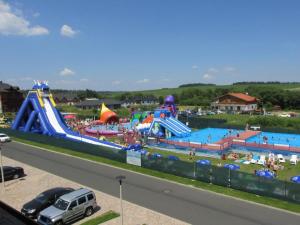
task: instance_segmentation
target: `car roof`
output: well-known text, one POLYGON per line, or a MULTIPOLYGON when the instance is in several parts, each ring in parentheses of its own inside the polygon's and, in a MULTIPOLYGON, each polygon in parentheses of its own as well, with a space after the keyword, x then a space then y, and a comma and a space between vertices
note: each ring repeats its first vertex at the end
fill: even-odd
POLYGON ((15 169, 15 167, 9 166, 3 166, 4 171, 5 170, 10 169, 15 169))
POLYGON ((72 190, 72 188, 57 187, 53 188, 47 190, 43 192, 42 193, 42 194, 47 195, 55 194, 55 193, 65 190, 69 190, 67 189, 72 190))
POLYGON ((0 135, 4 135, 7 136, 7 134, 1 133, 0 134, 0 135))
POLYGON ((80 188, 82 189, 79 189, 64 195, 60 197, 62 199, 66 201, 72 201, 73 199, 85 194, 92 192, 91 190, 84 188, 80 188))

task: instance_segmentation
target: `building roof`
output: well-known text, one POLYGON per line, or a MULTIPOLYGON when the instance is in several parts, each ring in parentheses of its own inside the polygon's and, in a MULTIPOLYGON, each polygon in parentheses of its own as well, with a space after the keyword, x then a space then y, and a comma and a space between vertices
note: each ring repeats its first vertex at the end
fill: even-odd
POLYGON ((0 224, 11 225, 37 225, 37 223, 24 216, 19 212, 15 209, 1 201, 0 202, 0 224))
POLYGON ((75 99, 79 99, 76 92, 60 92, 58 93, 53 93, 53 97, 59 99, 59 100, 66 99, 69 101, 71 101, 75 99))
POLYGON ((75 105, 78 107, 87 107, 98 106, 100 107, 104 102, 107 105, 121 105, 122 103, 121 101, 113 99, 93 99, 89 100, 85 100, 80 102, 75 105))
POLYGON ((129 98, 124 100, 124 102, 130 102, 145 101, 158 101, 158 98, 154 96, 133 96, 135 97, 131 97, 129 98))
POLYGON ((19 87, 13 86, 3 82, 4 81, 0 81, 0 92, 6 92, 10 90, 11 89, 19 90, 19 87))
POLYGON ((230 95, 245 101, 248 102, 253 102, 257 101, 256 97, 254 97, 244 93, 229 93, 229 95, 230 95))

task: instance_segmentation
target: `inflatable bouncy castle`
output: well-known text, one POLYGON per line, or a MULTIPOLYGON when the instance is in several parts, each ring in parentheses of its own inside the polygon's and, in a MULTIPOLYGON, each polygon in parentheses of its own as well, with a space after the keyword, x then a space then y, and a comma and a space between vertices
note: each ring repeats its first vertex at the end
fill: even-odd
POLYGON ((101 111, 100 113, 100 117, 99 119, 100 123, 105 124, 116 123, 118 122, 118 118, 117 114, 108 108, 106 107, 104 103, 102 103, 101 111))
POLYGON ((189 136, 191 132, 191 129, 184 124, 178 120, 176 119, 177 115, 177 113, 174 96, 170 95, 165 97, 165 101, 163 106, 155 110, 154 114, 153 119, 149 128, 148 134, 151 135, 149 136, 154 135, 160 137, 164 137, 168 138, 172 136, 182 137, 189 136))
POLYGON ((103 141, 87 136, 81 134, 72 130, 66 123, 63 117, 60 112, 56 107, 54 100, 47 82, 42 82, 36 81, 32 89, 28 93, 26 98, 22 104, 12 125, 12 129, 31 133, 37 133, 50 136, 55 136, 55 137, 79 142, 83 142, 96 145, 108 147, 108 148, 121 149, 122 147, 118 145, 111 142, 103 141))

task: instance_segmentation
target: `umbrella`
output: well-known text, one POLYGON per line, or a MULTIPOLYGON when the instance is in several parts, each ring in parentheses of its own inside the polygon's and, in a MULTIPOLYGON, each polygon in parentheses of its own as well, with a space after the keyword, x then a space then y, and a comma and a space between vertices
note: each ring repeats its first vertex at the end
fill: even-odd
POLYGON ((141 149, 140 151, 142 155, 146 155, 147 154, 147 150, 141 149))
POLYGON ((158 153, 155 153, 151 156, 154 158, 162 158, 162 155, 158 153))
POLYGON ((256 170, 256 175, 262 177, 268 178, 271 179, 275 177, 275 176, 274 172, 266 170, 258 170, 257 172, 256 170))
POLYGON ((206 159, 200 159, 202 160, 197 160, 196 163, 200 165, 210 165, 211 163, 211 161, 206 159))
POLYGON ((176 156, 171 155, 167 157, 169 158, 167 159, 171 160, 176 161, 180 159, 176 156))
POLYGON ((291 177, 291 180, 292 182, 300 184, 300 176, 295 176, 291 177))
POLYGON ((224 168, 227 168, 231 170, 236 170, 240 169, 240 166, 236 164, 226 164, 225 163, 224 168))

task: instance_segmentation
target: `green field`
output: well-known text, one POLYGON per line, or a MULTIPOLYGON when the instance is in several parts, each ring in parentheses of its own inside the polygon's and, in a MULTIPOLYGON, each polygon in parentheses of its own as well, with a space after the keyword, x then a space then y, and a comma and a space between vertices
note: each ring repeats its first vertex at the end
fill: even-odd
POLYGON ((99 216, 89 220, 81 224, 82 225, 96 225, 101 224, 110 220, 116 218, 120 216, 119 214, 113 211, 109 211, 99 216))
MULTIPOLYGON (((278 84, 248 84, 226 85, 203 85, 187 87, 166 88, 150 90, 136 91, 130 93, 134 94, 153 95, 158 97, 160 96, 164 96, 172 94, 181 94, 182 91, 185 91, 190 89, 193 88, 201 90, 210 90, 214 91, 216 89, 228 89, 234 92, 245 92, 251 85, 251 87, 255 87, 263 89, 266 88, 270 88, 288 90, 294 90, 292 91, 300 90, 300 83, 282 83, 278 84)), ((112 92, 108 94, 107 95, 107 96, 116 97, 125 92, 112 92)))

